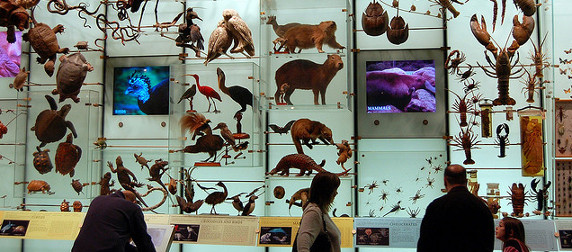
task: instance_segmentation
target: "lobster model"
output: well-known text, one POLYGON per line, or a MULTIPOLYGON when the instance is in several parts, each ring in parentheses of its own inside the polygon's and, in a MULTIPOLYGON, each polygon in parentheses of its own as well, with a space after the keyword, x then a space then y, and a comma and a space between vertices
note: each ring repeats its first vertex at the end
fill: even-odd
POLYGON ((291 129, 291 136, 297 151, 300 154, 304 154, 302 147, 302 142, 311 149, 313 144, 317 144, 317 139, 319 139, 325 144, 334 144, 331 129, 325 125, 317 121, 313 121, 305 118, 297 120, 292 126, 291 129))
POLYGON ((529 16, 529 17, 535 14, 536 10, 537 7, 541 5, 542 4, 536 4, 536 1, 534 0, 513 0, 514 4, 523 11, 524 15, 529 16))
POLYGON ((466 59, 466 57, 464 53, 458 50, 453 50, 449 54, 445 63, 445 68, 448 69, 450 74, 455 74, 455 73, 459 74, 459 73, 460 67, 459 69, 460 64, 464 62, 466 59))
POLYGON ((508 192, 507 192, 511 197, 511 202, 513 206, 513 213, 511 213, 511 216, 522 217, 524 216, 523 211, 525 203, 526 205, 525 198, 526 195, 525 188, 522 183, 517 184, 513 182, 512 187, 508 188, 512 191, 508 192))
POLYGON ((492 62, 485 50, 485 57, 490 67, 494 70, 492 71, 477 63, 483 70, 487 76, 499 79, 497 85, 499 97, 493 101, 493 105, 512 105, 517 104, 515 100, 509 96, 509 80, 519 78, 523 75, 517 75, 523 68, 513 72, 513 69, 519 61, 518 53, 516 59, 513 64, 513 58, 518 48, 528 40, 534 28, 534 20, 529 17, 523 16, 523 21, 522 25, 518 20, 516 15, 513 21, 514 25, 512 34, 514 39, 510 47, 508 48, 504 47, 500 50, 494 45, 490 35, 486 29, 486 23, 483 17, 481 15, 481 24, 479 24, 476 14, 474 14, 471 18, 470 24, 471 30, 476 39, 490 51, 495 58, 495 63, 492 62))
POLYGON ((467 118, 467 114, 470 113, 474 114, 475 112, 474 105, 469 98, 467 100, 467 96, 472 93, 472 91, 466 92, 464 96, 462 98, 457 94, 451 90, 447 90, 450 92, 454 94, 457 98, 452 106, 453 110, 455 110, 455 112, 460 114, 460 119, 459 126, 464 127, 468 126, 467 118))
POLYGON ((472 126, 468 126, 470 127, 461 128, 461 130, 458 135, 453 137, 451 145, 456 146, 461 148, 457 150, 464 150, 466 159, 463 162, 463 164, 467 165, 471 164, 475 164, 475 162, 471 157, 471 150, 474 146, 480 142, 481 141, 477 141, 477 135, 472 132, 472 126))
MULTIPOLYGON (((318 172, 328 172, 322 168, 325 164, 325 160, 322 161, 320 165, 319 165, 310 157, 304 154, 291 154, 283 157, 278 163, 275 168, 270 171, 265 175, 272 175, 280 172, 279 176, 289 176, 289 168, 297 168, 301 170, 296 176, 310 175, 314 170, 318 172)), ((349 170, 345 170, 344 172, 335 174, 339 176, 346 175, 349 170)))
POLYGON ((546 205, 546 203, 548 196, 548 189, 551 185, 551 181, 548 181, 542 188, 537 190, 537 187, 540 181, 540 180, 536 179, 536 178, 531 181, 531 189, 533 192, 533 196, 535 196, 538 205, 537 206, 536 212, 537 212, 541 213, 546 205))
POLYGON ((387 11, 385 11, 381 5, 374 0, 368 5, 368 6, 362 15, 362 19, 361 21, 364 32, 368 35, 373 36, 377 36, 381 35, 387 31, 389 21, 387 11))

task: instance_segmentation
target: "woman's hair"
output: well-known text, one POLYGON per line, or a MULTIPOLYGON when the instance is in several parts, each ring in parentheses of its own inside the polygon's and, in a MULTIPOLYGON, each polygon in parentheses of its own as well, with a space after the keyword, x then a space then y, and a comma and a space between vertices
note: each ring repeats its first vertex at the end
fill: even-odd
POLYGON ((318 205, 319 208, 324 212, 328 212, 334 199, 335 193, 340 184, 340 180, 337 175, 329 172, 320 172, 313 178, 310 189, 310 197, 309 202, 312 202, 318 205))
POLYGON ((502 219, 502 220, 505 230, 505 234, 503 238, 505 242, 511 238, 517 239, 523 243, 525 243, 525 230, 523 225, 521 221, 515 218, 510 217, 506 217, 502 219))

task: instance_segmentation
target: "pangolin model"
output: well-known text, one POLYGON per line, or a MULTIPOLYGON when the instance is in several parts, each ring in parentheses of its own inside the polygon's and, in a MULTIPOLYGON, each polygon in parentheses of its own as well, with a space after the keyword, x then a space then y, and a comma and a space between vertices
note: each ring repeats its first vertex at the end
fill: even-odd
MULTIPOLYGON (((325 164, 325 160, 322 160, 321 164, 318 165, 312 158, 304 154, 291 154, 283 157, 278 163, 274 169, 267 173, 267 175, 277 174, 279 171, 281 176, 289 176, 289 168, 297 168, 301 170, 296 176, 310 175, 314 170, 318 172, 328 172, 322 168, 325 164)), ((347 174, 348 171, 344 171, 346 172, 335 174, 339 176, 347 174)))

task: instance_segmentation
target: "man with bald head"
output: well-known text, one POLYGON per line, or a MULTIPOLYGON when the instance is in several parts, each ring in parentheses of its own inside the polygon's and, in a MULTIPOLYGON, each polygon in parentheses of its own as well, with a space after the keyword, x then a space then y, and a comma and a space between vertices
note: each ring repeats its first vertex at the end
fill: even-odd
POLYGON ((134 193, 130 191, 116 191, 115 193, 96 197, 91 203, 78 236, 73 245, 72 252, 85 252, 108 251, 120 252, 127 251, 144 251, 155 252, 155 248, 147 231, 147 228, 141 208, 136 203, 136 197, 134 193), (131 238, 137 247, 128 244, 131 238))
POLYGON ((483 252, 493 251, 495 234, 493 218, 492 214, 483 201, 469 192, 467 188, 467 177, 465 167, 456 164, 446 167, 444 174, 444 181, 447 194, 436 199, 431 203, 428 206, 420 228, 420 235, 417 246, 417 252, 435 251, 442 252, 483 252))

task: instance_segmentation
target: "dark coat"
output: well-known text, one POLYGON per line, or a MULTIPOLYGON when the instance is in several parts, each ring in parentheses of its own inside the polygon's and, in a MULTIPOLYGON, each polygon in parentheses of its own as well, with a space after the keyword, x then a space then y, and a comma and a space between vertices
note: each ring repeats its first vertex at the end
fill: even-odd
POLYGON ((113 194, 105 196, 97 196, 91 203, 78 236, 75 241, 72 252, 89 252, 104 251, 115 252, 130 251, 129 239, 132 238, 137 247, 138 251, 147 251, 154 252, 155 249, 150 237, 147 232, 147 228, 141 208, 137 205, 126 200, 125 197, 121 191, 118 191, 113 194))
POLYGON ((461 251, 466 252, 485 252, 493 251, 495 235, 493 217, 490 211, 482 200, 473 195, 463 186, 453 187, 446 195, 436 199, 428 206, 420 228, 420 237, 418 241, 417 248, 418 252, 434 251, 439 252, 457 252, 461 251))

